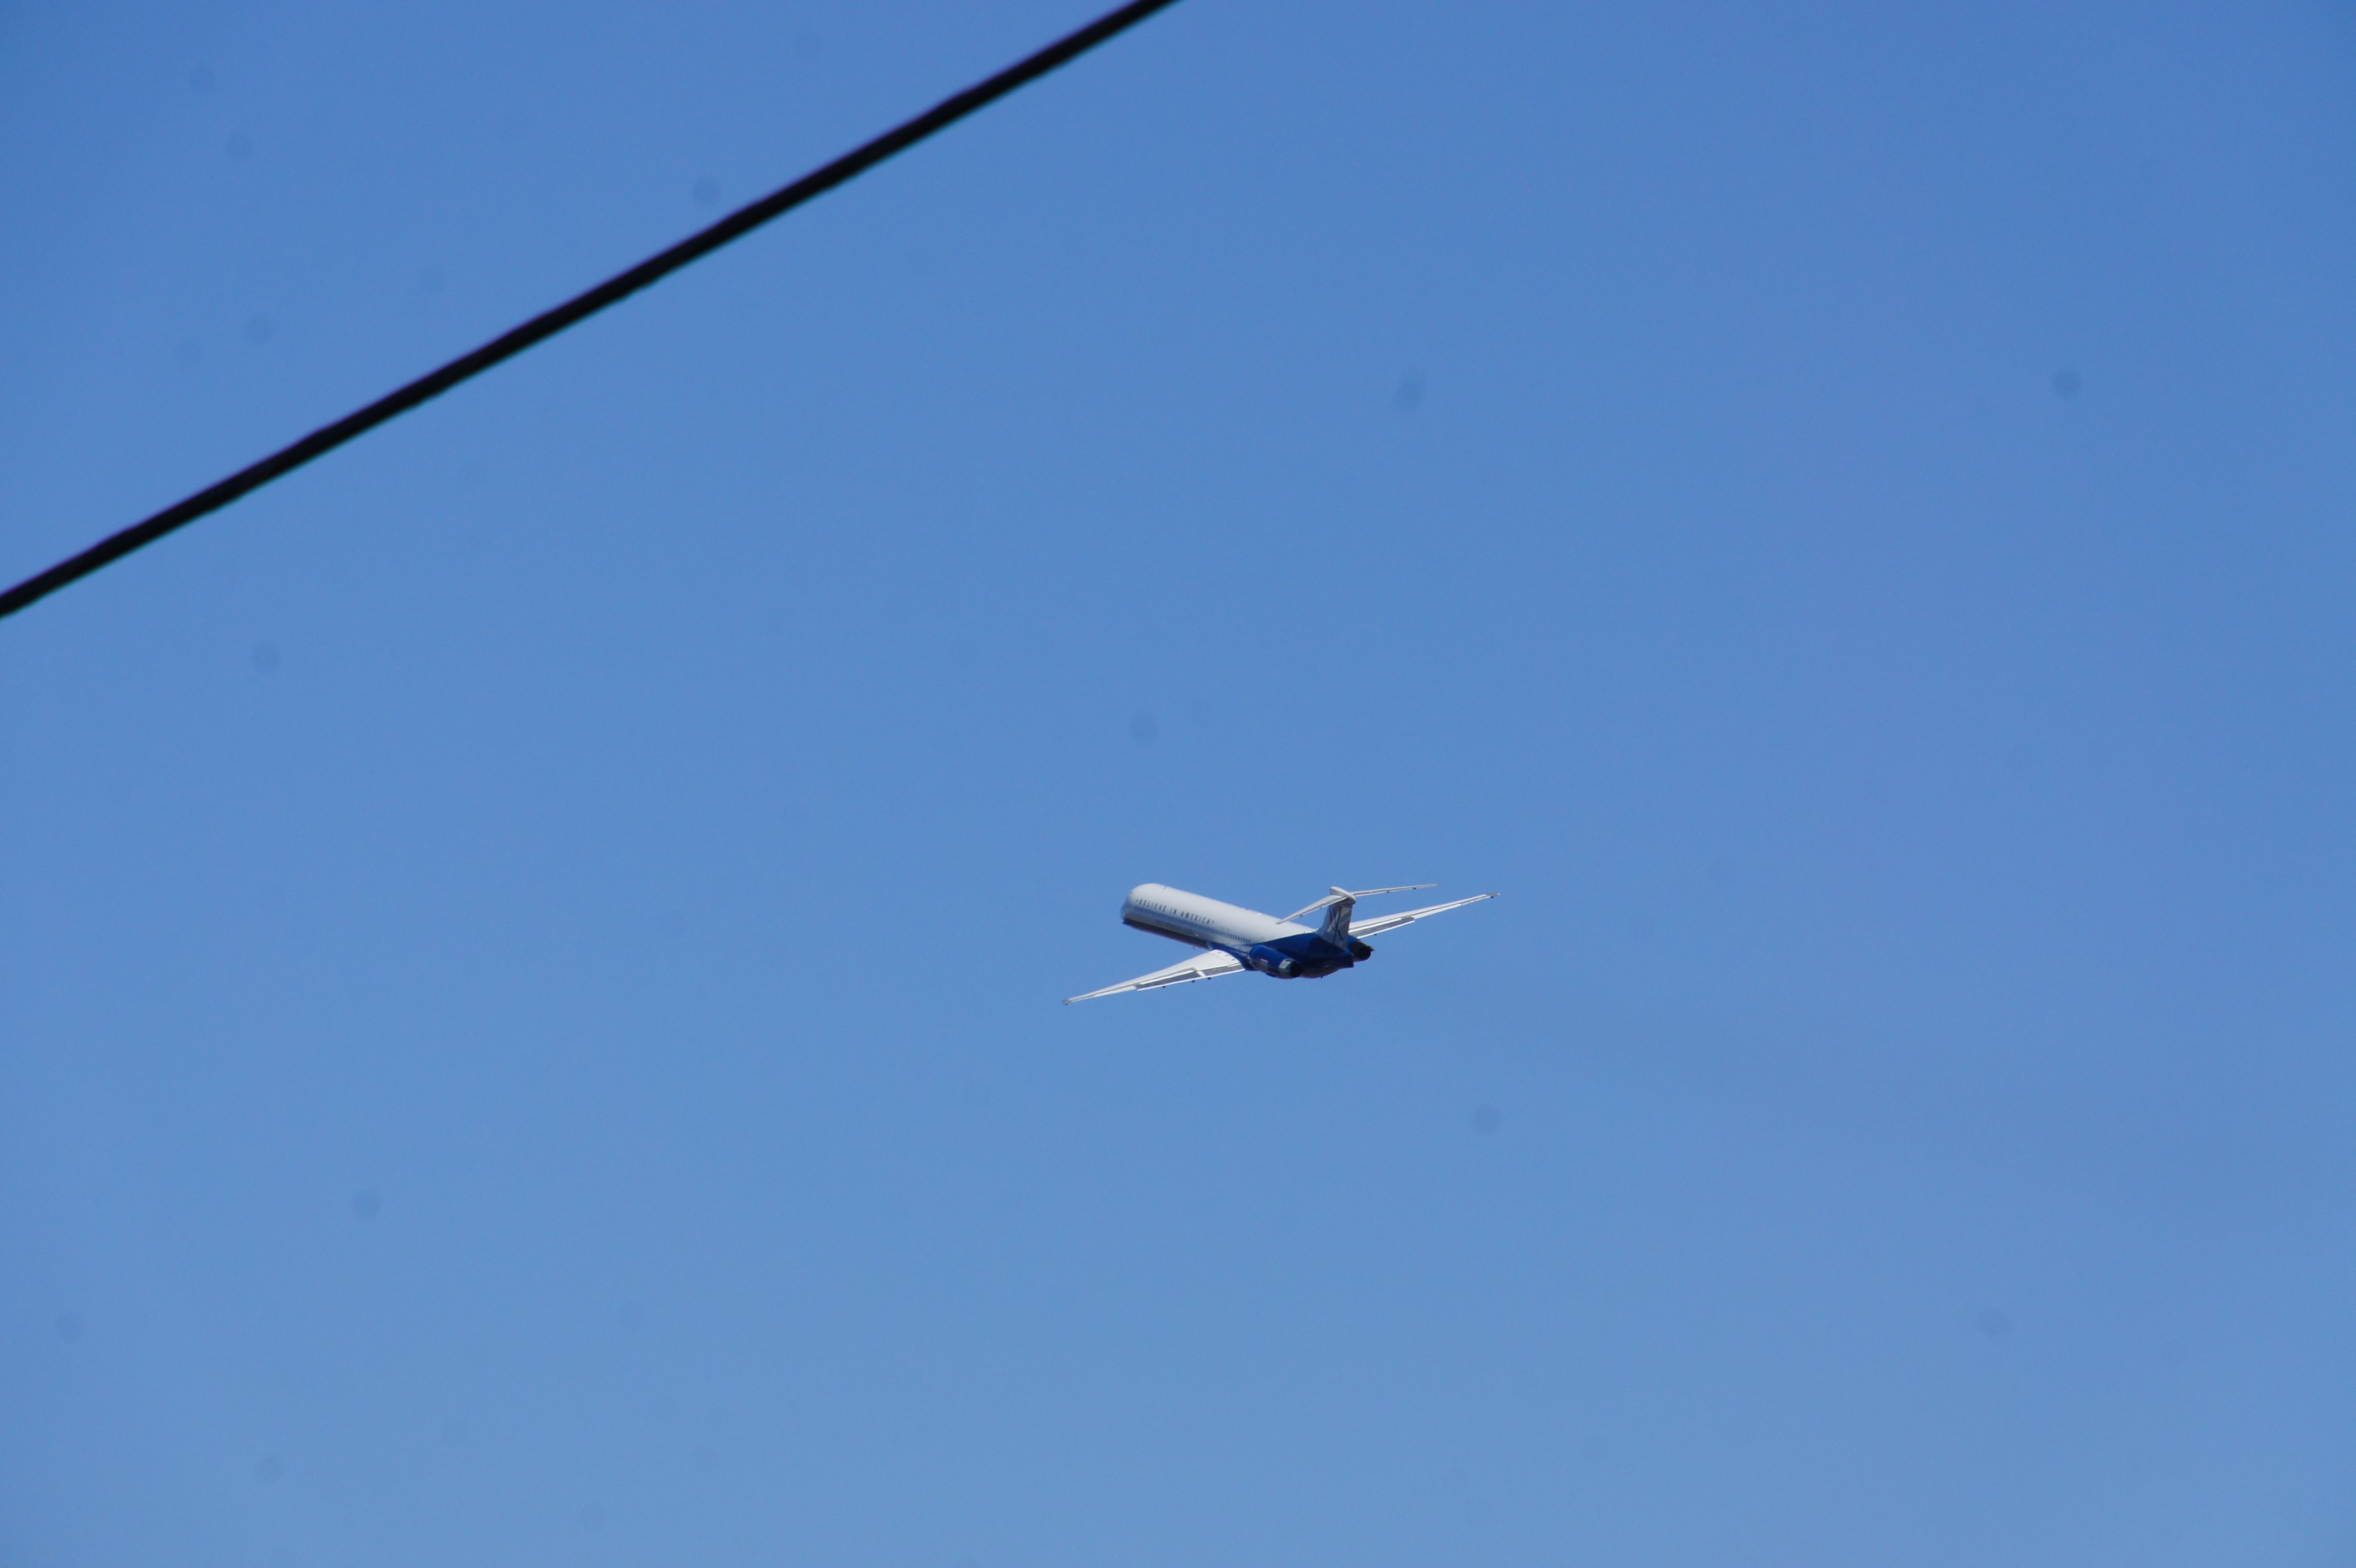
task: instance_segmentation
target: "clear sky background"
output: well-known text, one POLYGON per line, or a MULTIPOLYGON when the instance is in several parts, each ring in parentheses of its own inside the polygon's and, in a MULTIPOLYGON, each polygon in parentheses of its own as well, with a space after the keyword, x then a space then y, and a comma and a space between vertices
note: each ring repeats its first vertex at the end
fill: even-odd
MULTIPOLYGON (((0 1558, 12 1567, 475 1564, 2344 1564, 2356 1558, 2356 828, 2351 742, 2356 492, 2356 16, 2327 4, 1545 5, 1191 1, 1092 59, 558 341, 0 628, 0 1558), (1281 912, 1341 882, 1505 896, 1387 940, 1358 972, 1057 1004, 1182 955, 1116 922, 1121 893, 1150 879, 1281 912)), ((0 10, 0 571, 20 577, 483 339, 1077 24, 1089 8, 1044 0, 404 5, 101 3, 0 10)))

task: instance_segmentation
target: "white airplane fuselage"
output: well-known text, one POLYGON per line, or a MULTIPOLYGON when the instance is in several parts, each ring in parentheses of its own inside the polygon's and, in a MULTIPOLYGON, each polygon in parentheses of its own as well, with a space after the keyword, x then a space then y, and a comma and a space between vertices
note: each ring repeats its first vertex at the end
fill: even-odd
POLYGON ((1346 906, 1321 929, 1158 884, 1144 884, 1132 889, 1123 903, 1123 924, 1200 948, 1227 952, 1248 969, 1280 979, 1319 978, 1350 967, 1372 955, 1371 946, 1348 935, 1346 906))

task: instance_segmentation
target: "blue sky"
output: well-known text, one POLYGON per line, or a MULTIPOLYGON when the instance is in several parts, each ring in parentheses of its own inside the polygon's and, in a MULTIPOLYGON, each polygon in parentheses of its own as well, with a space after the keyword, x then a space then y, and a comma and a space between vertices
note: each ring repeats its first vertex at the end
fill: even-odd
MULTIPOLYGON (((2329 5, 1247 5, 1192 0, 1100 54, 576 331, 0 628, 0 1558, 48 1564, 2334 1563, 2356 1552, 2350 525, 2356 491, 2356 21, 2329 5), (1179 955, 1116 922, 1121 892, 1154 879, 1280 912, 1341 884, 1432 881, 1503 898, 1392 937, 1355 972, 1056 1005, 1179 955)), ((584 286, 1079 22, 1048 4, 16 6, 0 16, 0 571, 23 576, 584 286)))

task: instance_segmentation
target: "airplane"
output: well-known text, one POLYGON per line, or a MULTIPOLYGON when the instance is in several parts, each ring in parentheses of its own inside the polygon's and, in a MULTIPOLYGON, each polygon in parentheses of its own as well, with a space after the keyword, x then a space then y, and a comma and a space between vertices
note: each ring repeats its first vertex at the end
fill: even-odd
POLYGON ((1323 897, 1281 918, 1154 883, 1132 888, 1121 908, 1124 925, 1208 950, 1201 956, 1108 988, 1065 999, 1066 1004, 1122 993, 1150 990, 1251 970, 1278 979, 1321 978, 1365 961, 1375 950, 1362 939, 1497 896, 1492 892, 1402 913, 1353 920, 1357 899, 1439 886, 1430 883, 1353 892, 1335 886, 1323 897), (1301 917, 1324 910, 1317 928, 1298 923, 1301 917))

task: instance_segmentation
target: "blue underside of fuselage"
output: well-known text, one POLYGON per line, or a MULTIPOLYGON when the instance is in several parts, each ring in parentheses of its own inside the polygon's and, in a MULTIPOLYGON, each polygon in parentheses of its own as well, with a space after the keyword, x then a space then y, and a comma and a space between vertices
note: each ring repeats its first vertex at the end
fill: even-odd
POLYGON ((1351 967, 1355 963, 1348 950, 1316 934, 1305 934, 1281 939, 1265 945, 1294 960, 1300 967, 1296 978, 1317 978, 1351 967))
MULTIPOLYGON (((1292 977, 1271 975, 1271 978, 1319 978, 1355 965, 1350 950, 1313 932, 1281 938, 1263 945, 1292 961, 1297 967, 1292 977)), ((1214 945, 1199 934, 1152 918, 1124 915, 1124 923, 1135 929, 1183 941, 1195 947, 1209 948, 1214 945)))

